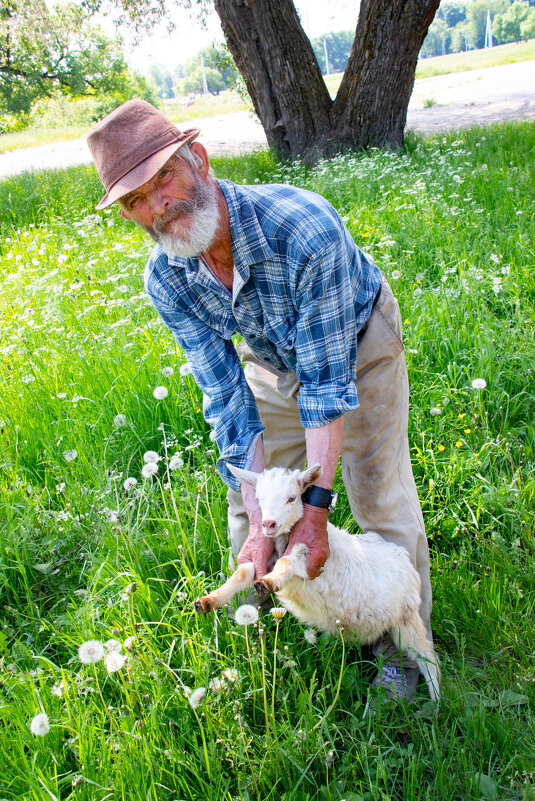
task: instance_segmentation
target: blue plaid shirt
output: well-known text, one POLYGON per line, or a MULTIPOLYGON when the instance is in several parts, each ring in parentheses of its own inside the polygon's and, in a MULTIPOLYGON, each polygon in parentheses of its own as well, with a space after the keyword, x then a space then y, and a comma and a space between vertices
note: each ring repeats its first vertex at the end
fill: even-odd
POLYGON ((284 185, 241 186, 225 180, 218 182, 227 202, 234 264, 234 281, 232 294, 197 259, 168 257, 158 245, 149 258, 145 274, 145 286, 154 306, 187 355, 194 378, 204 393, 203 410, 206 421, 213 426, 220 453, 218 467, 225 482, 236 490, 239 484, 226 467, 227 462, 243 468, 250 460, 252 446, 263 427, 231 338, 234 333, 240 333, 257 357, 281 372, 294 371, 301 382, 298 403, 303 427, 318 427, 330 422, 358 406, 355 382, 357 358, 357 333, 369 317, 382 277, 373 260, 356 246, 335 210, 324 198, 312 192, 284 185))

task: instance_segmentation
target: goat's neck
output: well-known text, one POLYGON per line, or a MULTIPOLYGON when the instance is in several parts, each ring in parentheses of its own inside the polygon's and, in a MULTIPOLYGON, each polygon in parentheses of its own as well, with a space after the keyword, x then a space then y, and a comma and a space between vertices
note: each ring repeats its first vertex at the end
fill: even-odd
POLYGON ((274 538, 274 548, 277 558, 281 557, 286 549, 289 539, 289 532, 283 533, 274 538))

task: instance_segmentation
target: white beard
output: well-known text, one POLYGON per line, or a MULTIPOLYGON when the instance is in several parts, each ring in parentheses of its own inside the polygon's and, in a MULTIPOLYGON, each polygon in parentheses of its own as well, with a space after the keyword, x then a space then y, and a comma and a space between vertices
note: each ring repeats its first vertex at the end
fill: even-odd
POLYGON ((189 201, 179 201, 169 210, 155 220, 153 227, 142 226, 162 248, 168 256, 181 257, 195 257, 208 250, 213 241, 219 225, 219 211, 216 185, 207 186, 200 178, 196 176, 196 183, 189 201), (187 224, 183 223, 187 218, 187 224))

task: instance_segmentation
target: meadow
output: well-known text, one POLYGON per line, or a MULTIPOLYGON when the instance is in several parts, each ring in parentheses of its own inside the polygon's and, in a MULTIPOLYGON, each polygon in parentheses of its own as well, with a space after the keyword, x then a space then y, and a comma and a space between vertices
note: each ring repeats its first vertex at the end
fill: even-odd
MULTIPOLYGON (((534 221, 532 156, 535 149, 535 123, 523 122, 466 130, 432 139, 409 137, 405 151, 346 155, 309 167, 280 163, 268 152, 213 161, 216 175, 247 183, 287 182, 321 192, 337 207, 359 246, 372 254, 389 279, 400 301, 411 390, 410 445, 432 553, 435 644, 442 663, 443 695, 437 710, 422 687, 412 705, 384 703, 375 716, 367 714, 375 666, 367 649, 305 631, 296 619, 264 614, 258 623, 239 627, 224 609, 210 618, 195 615, 192 601, 218 584, 228 572, 225 489, 215 469, 216 451, 201 412, 202 401, 184 357, 144 296, 142 272, 151 244, 112 209, 93 212, 102 189, 92 166, 24 175, 1 182, 0 391, 0 799, 146 799, 150 801, 465 801, 535 799, 534 502, 534 221)), ((355 530, 339 478, 340 497, 333 521, 355 530)))

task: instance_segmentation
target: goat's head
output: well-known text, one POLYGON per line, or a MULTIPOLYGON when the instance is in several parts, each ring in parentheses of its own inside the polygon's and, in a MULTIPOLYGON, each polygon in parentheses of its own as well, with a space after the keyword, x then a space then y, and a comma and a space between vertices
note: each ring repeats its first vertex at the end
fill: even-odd
POLYGON ((249 484, 255 487, 255 493, 261 510, 263 531, 264 535, 272 538, 289 533, 294 524, 300 519, 303 513, 303 507, 301 496, 308 486, 314 483, 322 473, 322 466, 318 464, 304 471, 296 470, 291 471, 284 468, 273 468, 265 470, 261 473, 256 473, 229 466, 230 471, 241 481, 249 484))

